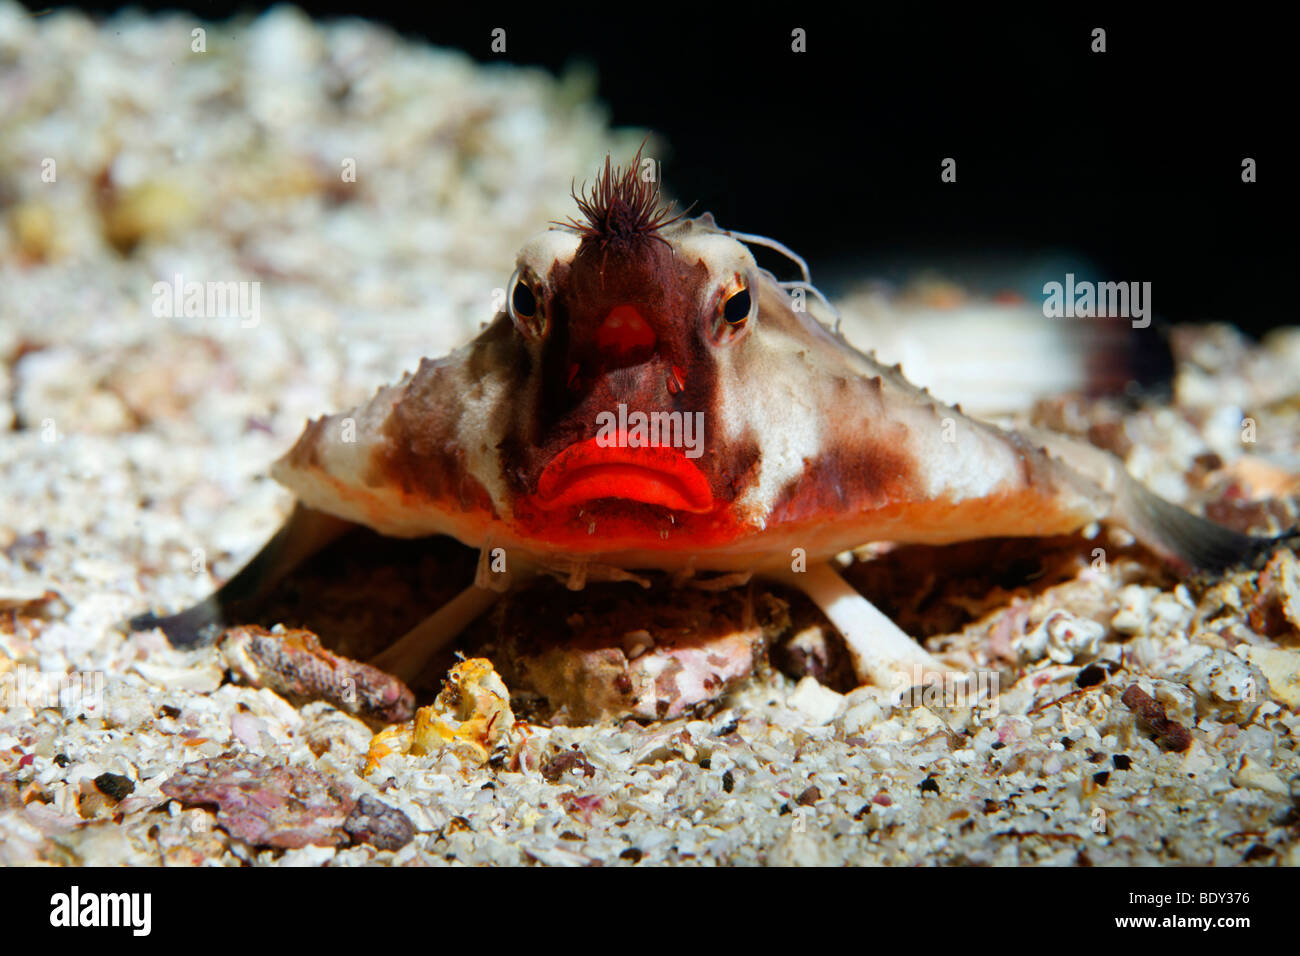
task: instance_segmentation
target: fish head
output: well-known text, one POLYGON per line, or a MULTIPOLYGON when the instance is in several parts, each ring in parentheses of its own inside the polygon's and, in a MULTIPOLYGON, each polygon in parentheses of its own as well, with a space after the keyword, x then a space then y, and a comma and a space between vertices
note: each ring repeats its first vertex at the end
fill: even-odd
POLYGON ((754 468, 758 451, 753 435, 730 427, 724 396, 740 393, 738 353, 761 346, 752 333, 757 323, 761 275, 750 251, 707 218, 670 221, 657 204, 657 190, 639 177, 636 162, 624 173, 607 171, 590 198, 579 201, 587 220, 550 230, 521 249, 507 295, 507 310, 520 352, 519 417, 500 448, 516 520, 539 533, 614 536, 626 544, 655 542, 682 535, 683 525, 714 526, 725 520, 754 468))

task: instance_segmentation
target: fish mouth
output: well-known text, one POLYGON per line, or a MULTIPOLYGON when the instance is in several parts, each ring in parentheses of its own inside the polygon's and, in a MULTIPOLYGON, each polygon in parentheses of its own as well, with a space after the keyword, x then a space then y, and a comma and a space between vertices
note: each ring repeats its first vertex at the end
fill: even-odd
POLYGON ((712 510, 713 496, 707 479, 701 470, 689 460, 681 449, 665 446, 628 447, 626 432, 620 432, 614 445, 595 437, 569 446, 554 457, 538 477, 536 503, 545 510, 553 510, 599 499, 616 499, 660 506, 676 511, 702 513, 712 510))

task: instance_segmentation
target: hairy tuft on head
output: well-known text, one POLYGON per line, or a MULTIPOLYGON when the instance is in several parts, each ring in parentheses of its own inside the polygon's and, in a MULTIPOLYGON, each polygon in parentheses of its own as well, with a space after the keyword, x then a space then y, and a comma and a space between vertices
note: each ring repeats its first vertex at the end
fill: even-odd
POLYGON ((644 180, 639 173, 644 142, 627 169, 612 165, 608 154, 603 171, 589 190, 572 193, 582 215, 583 220, 571 219, 564 223, 576 230, 584 242, 591 241, 602 249, 629 247, 651 240, 667 242, 659 233, 661 229, 681 219, 686 212, 671 217, 672 207, 663 203, 658 182, 644 180))

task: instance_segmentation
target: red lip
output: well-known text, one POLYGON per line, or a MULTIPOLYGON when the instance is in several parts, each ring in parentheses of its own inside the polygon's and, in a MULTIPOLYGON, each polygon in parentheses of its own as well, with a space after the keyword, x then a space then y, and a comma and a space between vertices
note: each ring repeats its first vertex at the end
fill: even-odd
POLYGON ((551 459, 539 478, 536 499, 541 508, 551 510, 602 498, 613 498, 662 506, 677 511, 703 513, 713 509, 712 494, 706 477, 679 449, 670 447, 626 447, 626 433, 619 433, 617 446, 601 445, 595 437, 570 446, 551 459))

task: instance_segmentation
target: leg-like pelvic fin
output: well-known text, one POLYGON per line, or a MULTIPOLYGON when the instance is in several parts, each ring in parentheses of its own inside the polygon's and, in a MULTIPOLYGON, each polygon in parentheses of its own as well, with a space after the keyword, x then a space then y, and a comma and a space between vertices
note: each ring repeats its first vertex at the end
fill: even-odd
POLYGON ((476 581, 367 663, 392 674, 409 684, 419 677, 435 654, 453 640, 499 600, 505 592, 534 577, 539 571, 532 563, 518 561, 506 572, 488 573, 486 545, 481 554, 476 581))
POLYGON ((902 691, 930 673, 943 673, 942 664, 848 584, 828 562, 810 564, 805 572, 790 572, 780 575, 781 580, 800 589, 818 606, 839 631, 848 647, 859 681, 902 691))
POLYGON ((263 595, 289 572, 354 525, 349 522, 298 504, 287 521, 250 562, 209 597, 185 611, 161 618, 148 611, 131 619, 129 625, 132 630, 162 629, 172 645, 178 647, 206 646, 217 640, 227 625, 226 613, 233 603, 263 595))
POLYGON ((470 585, 437 611, 401 637, 392 645, 368 662, 372 666, 394 675, 409 684, 420 676, 434 654, 453 640, 476 619, 492 607, 503 595, 496 590, 470 585))

